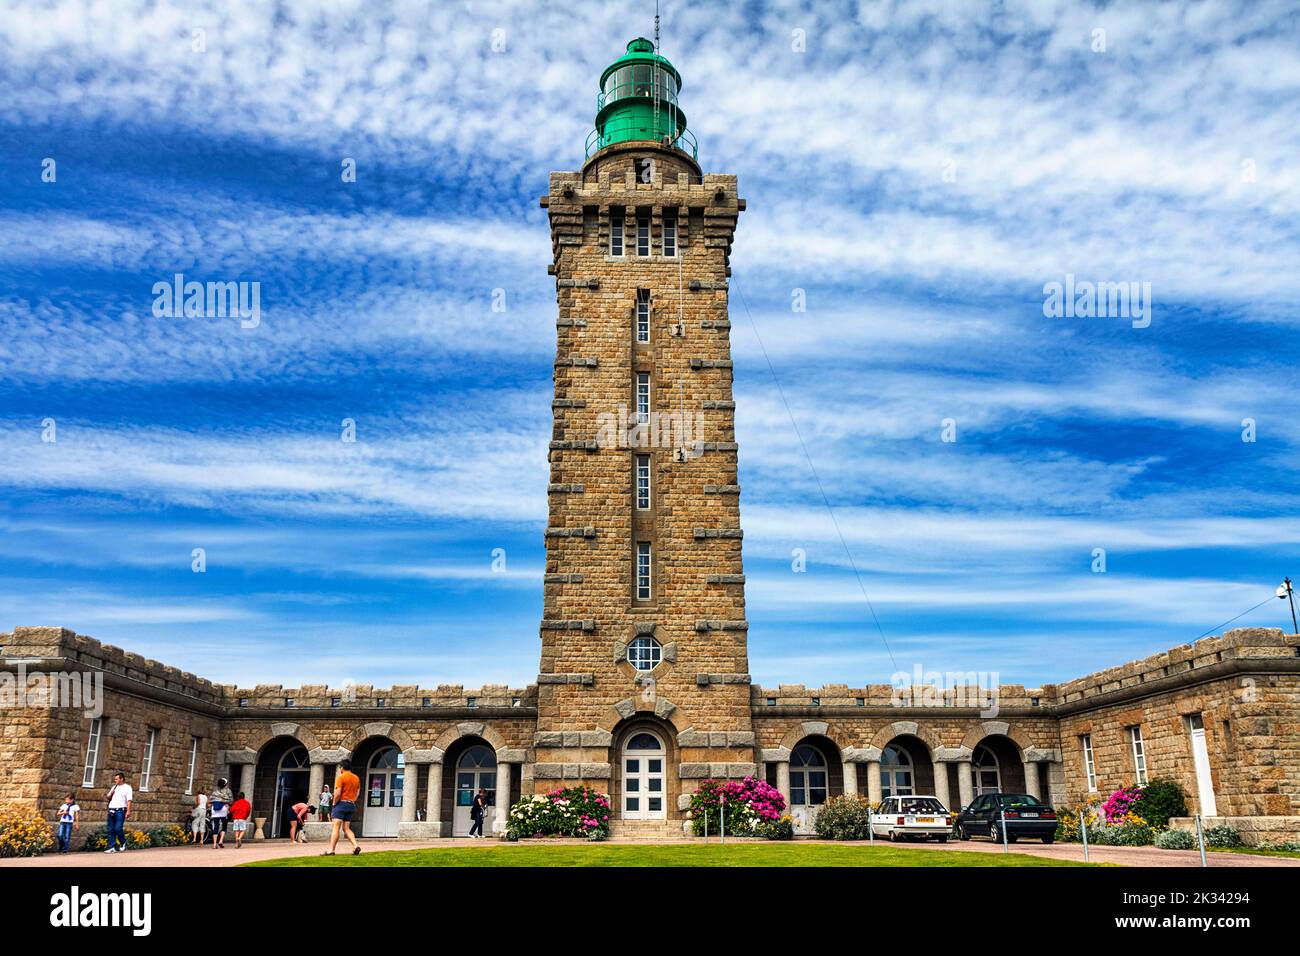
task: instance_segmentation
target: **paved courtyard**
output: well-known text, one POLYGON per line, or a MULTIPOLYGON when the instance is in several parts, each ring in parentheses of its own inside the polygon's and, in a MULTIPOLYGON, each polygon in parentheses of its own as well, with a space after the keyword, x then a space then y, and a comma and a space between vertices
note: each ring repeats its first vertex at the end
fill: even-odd
MULTIPOLYGON (((319 843, 295 847, 282 840, 267 840, 247 844, 242 848, 216 850, 210 847, 184 847, 135 850, 117 854, 94 853, 50 854, 39 858, 0 861, 0 868, 41 867, 228 867, 246 862, 319 854, 325 847, 319 843)), ((1153 848, 1092 847, 1090 855, 1091 862, 1143 867, 1199 867, 1199 854, 1195 851, 1172 851, 1153 848)), ((494 839, 474 841, 461 838, 432 841, 362 840, 363 852, 373 853, 394 850, 413 850, 437 847, 453 847, 488 853, 502 844, 494 839)), ((1300 867, 1300 859, 1272 857, 1220 852, 1208 854, 1210 867, 1300 867)), ((1012 846, 1013 853, 1067 860, 1082 861, 1082 847, 1075 844, 1043 844, 1017 843, 1012 846)), ((1003 846, 985 841, 973 840, 968 842, 892 844, 922 854, 936 850, 955 850, 973 853, 1000 854, 1003 846)), ((583 840, 547 840, 548 845, 568 844, 587 845, 583 840)), ((699 841, 665 840, 636 842, 695 843, 699 841)), ((917 865, 925 865, 924 859, 917 859, 917 865)), ((633 841, 610 841, 615 844, 633 841)))

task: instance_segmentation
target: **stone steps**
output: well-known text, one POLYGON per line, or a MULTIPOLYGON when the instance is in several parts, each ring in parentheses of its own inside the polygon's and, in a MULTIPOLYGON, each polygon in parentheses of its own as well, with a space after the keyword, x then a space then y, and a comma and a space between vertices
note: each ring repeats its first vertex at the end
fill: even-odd
POLYGON ((684 834, 682 820, 612 820, 610 828, 610 840, 640 840, 681 839, 684 834))

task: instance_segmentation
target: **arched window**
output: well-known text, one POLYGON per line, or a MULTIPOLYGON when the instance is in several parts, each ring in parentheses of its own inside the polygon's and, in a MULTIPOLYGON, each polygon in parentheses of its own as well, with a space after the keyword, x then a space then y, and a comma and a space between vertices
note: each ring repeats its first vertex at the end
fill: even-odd
POLYGON ((975 748, 972 757, 973 782, 975 795, 993 794, 1001 792, 1000 769, 996 756, 990 748, 980 745, 975 748))
POLYGON ((627 657, 630 664, 638 671, 650 671, 662 661, 662 647, 656 639, 649 637, 639 637, 632 641, 628 647, 627 657))
POLYGON ((910 795, 915 792, 913 766, 907 751, 901 748, 891 746, 885 748, 882 753, 880 767, 882 793, 884 797, 910 795))
POLYGON ((477 768, 495 768, 497 764, 494 750, 485 746, 477 745, 467 749, 460 759, 458 766, 462 768, 472 769, 477 768))
POLYGON ((825 758, 817 748, 806 744, 795 747, 791 754, 790 765, 790 778, 791 806, 817 806, 825 803, 827 798, 828 776, 825 758))

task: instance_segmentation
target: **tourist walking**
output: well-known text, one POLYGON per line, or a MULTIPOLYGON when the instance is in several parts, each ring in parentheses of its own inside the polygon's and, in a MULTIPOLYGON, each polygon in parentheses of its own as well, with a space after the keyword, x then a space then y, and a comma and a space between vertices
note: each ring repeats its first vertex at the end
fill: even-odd
POLYGON ((240 848, 249 824, 249 820, 251 813, 251 804, 246 798, 245 793, 241 791, 236 795, 236 799, 230 808, 231 828, 235 836, 235 848, 240 848))
POLYGON ((58 829, 57 833, 59 852, 67 854, 70 850, 73 831, 79 829, 79 820, 80 808, 76 801, 75 794, 70 792, 66 796, 65 802, 61 806, 58 813, 58 829))
POLYGON ((318 803, 319 807, 319 817, 322 822, 327 822, 330 818, 330 810, 333 798, 329 785, 325 784, 319 797, 318 803))
POLYGON ((470 812, 473 823, 469 834, 470 838, 484 838, 483 827, 489 803, 486 788, 480 788, 473 799, 470 812))
POLYGON ((226 778, 219 778, 216 787, 209 797, 209 804, 211 809, 212 839, 214 848, 224 848, 224 839, 233 796, 230 789, 226 778))
POLYGON ((114 782, 107 795, 107 848, 105 853, 122 852, 126 849, 125 822, 129 817, 133 800, 133 789, 126 781, 123 772, 116 772, 113 777, 114 782))
POLYGON ((334 786, 334 801, 331 811, 332 828, 328 850, 321 855, 335 855, 337 845, 341 832, 352 846, 353 855, 359 854, 361 850, 352 831, 351 822, 355 814, 356 802, 360 792, 360 780, 351 770, 351 760, 345 759, 340 762, 334 786))

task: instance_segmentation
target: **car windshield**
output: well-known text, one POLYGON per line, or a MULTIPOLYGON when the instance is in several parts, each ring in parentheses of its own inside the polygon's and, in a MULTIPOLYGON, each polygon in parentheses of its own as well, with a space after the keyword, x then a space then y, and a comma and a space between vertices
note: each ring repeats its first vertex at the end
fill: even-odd
POLYGON ((903 798, 901 802, 901 812, 906 814, 939 813, 945 812, 943 806, 936 798, 903 798))
POLYGON ((1002 806, 1006 808, 1031 807, 1040 807, 1044 805, 1036 798, 1030 795, 1005 795, 1001 797, 1002 806))

